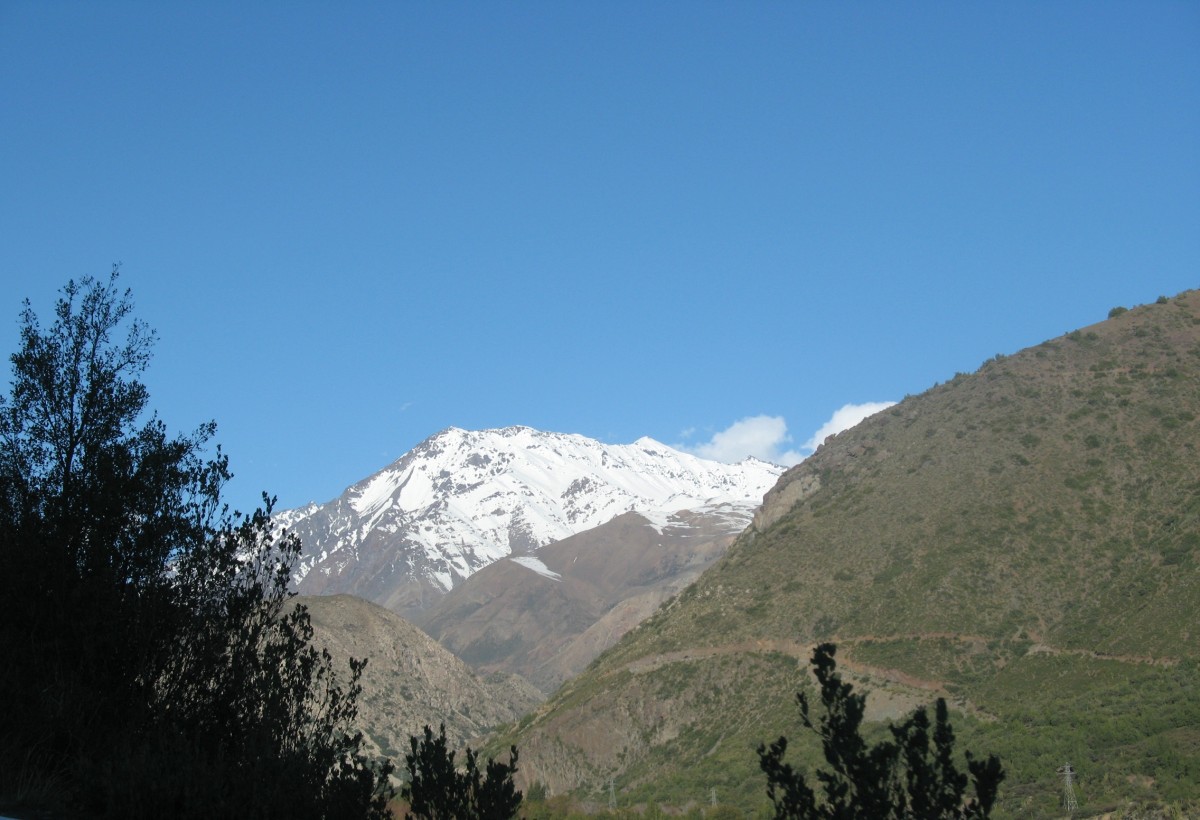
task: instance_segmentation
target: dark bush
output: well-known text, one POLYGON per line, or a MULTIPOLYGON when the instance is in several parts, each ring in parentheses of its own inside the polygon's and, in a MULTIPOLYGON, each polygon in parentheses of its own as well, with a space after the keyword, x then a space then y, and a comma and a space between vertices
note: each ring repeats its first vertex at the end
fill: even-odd
POLYGON ((129 293, 118 291, 115 269, 107 281, 68 282, 57 302, 53 326, 43 329, 26 301, 9 397, 0 397, 0 648, 0 802, 97 817, 324 818, 386 816, 388 763, 375 767, 359 753, 361 738, 349 733, 363 662, 354 662, 344 677, 335 676, 330 657, 310 647, 311 627, 303 607, 288 608, 288 577, 300 544, 273 532, 267 507, 248 517, 231 516, 219 496, 230 475, 226 456, 204 457, 216 425, 206 423, 190 435, 173 437, 148 409, 148 391, 138 379, 149 361, 155 334, 133 317, 129 293))
POLYGON ((522 803, 522 793, 515 788, 513 776, 517 770, 518 753, 515 747, 510 747, 510 757, 508 765, 488 759, 482 772, 479 768, 477 755, 468 747, 465 752, 465 768, 460 771, 455 764, 455 751, 449 749, 443 724, 436 738, 429 726, 424 727, 424 738, 410 737, 411 752, 405 756, 408 779, 400 795, 409 803, 411 815, 424 820, 504 820, 515 816, 522 803))
POLYGON ((989 817, 1004 771, 995 755, 981 762, 966 754, 977 797, 964 800, 969 777, 956 769, 953 752, 954 739, 944 699, 937 699, 932 733, 927 711, 922 706, 903 724, 891 727, 892 740, 869 745, 860 734, 866 698, 836 675, 835 646, 827 643, 817 646, 811 659, 825 713, 814 723, 805 694, 797 693, 803 724, 819 737, 829 769, 815 772, 817 787, 810 786, 804 774, 783 762, 788 743, 786 736, 758 749, 760 766, 767 776, 767 792, 777 818, 798 818, 802 820, 851 820, 856 817, 877 820, 944 820, 989 817))

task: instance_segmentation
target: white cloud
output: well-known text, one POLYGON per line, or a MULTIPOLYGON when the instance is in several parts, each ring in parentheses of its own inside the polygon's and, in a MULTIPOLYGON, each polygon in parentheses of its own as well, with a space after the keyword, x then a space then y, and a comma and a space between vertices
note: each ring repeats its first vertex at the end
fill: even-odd
MULTIPOLYGON (((892 406, 896 402, 869 402, 862 404, 848 404, 835 411, 829 420, 823 425, 799 448, 790 448, 793 441, 783 417, 762 415, 745 418, 735 422, 727 428, 714 434, 709 441, 693 445, 676 444, 674 448, 702 457, 733 464, 750 456, 785 466, 791 466, 801 461, 815 450, 828 436, 835 435, 856 425, 868 416, 892 406)), ((682 436, 688 438, 694 431, 690 428, 682 436)))
POLYGON ((702 457, 728 463, 735 463, 749 456, 787 466, 797 463, 803 458, 802 454, 784 448, 792 442, 783 417, 760 415, 739 420, 726 429, 715 434, 709 441, 692 446, 676 445, 676 448, 702 457))
POLYGON ((824 442, 827 437, 837 434, 853 427, 866 418, 889 407, 893 406, 895 402, 871 402, 860 404, 847 404, 835 411, 831 418, 814 433, 801 447, 809 453, 813 451, 824 442))

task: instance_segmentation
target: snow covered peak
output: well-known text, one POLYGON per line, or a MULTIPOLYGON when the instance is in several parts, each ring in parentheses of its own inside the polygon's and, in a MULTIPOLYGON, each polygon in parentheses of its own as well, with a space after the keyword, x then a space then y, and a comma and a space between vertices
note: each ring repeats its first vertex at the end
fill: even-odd
POLYGON ((486 564, 509 555, 518 555, 606 522, 630 510, 661 516, 682 510, 727 505, 753 510, 781 473, 783 468, 753 459, 732 466, 686 454, 646 437, 625 445, 606 444, 580 435, 548 432, 517 426, 477 432, 451 427, 428 438, 397 461, 347 489, 341 497, 325 505, 281 514, 280 518, 302 537, 305 547, 295 577, 304 592, 357 590, 336 588, 312 589, 313 576, 361 575, 367 564, 393 575, 424 578, 443 592, 486 564))
MULTIPOLYGON (((510 427, 497 430, 471 431, 449 428, 426 440, 395 463, 347 490, 348 501, 359 515, 370 516, 392 508, 411 514, 438 504, 449 504, 469 519, 488 517, 487 501, 520 488, 523 497, 540 500, 547 518, 556 518, 554 507, 564 506, 566 520, 589 528, 631 509, 674 511, 711 502, 758 503, 782 470, 762 462, 727 465, 685 454, 645 437, 630 445, 607 445, 580 435, 543 432, 526 427, 510 427), (602 502, 583 490, 592 486, 608 488, 602 502), (573 497, 588 494, 588 505, 571 504, 573 497)), ((554 541, 572 532, 546 533, 554 541)))

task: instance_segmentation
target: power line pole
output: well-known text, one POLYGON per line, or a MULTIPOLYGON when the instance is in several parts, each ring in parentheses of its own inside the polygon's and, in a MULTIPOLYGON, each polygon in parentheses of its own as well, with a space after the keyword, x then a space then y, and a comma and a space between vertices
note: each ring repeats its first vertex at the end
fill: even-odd
POLYGON ((1063 766, 1058 768, 1056 772, 1061 775, 1063 783, 1063 795, 1065 806, 1069 816, 1073 814, 1078 808, 1078 804, 1074 793, 1073 786, 1075 771, 1069 762, 1065 762, 1063 766))
POLYGON ((717 795, 716 788, 712 787, 710 791, 710 803, 713 807, 717 805, 717 795))
POLYGON ((616 801, 615 794, 614 779, 610 777, 608 784, 609 788, 608 808, 613 811, 616 807, 616 801))

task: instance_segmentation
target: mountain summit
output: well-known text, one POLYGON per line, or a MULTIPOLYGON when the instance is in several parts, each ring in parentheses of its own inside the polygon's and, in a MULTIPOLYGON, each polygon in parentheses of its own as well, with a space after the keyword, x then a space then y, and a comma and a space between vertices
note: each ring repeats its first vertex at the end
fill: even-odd
POLYGON ((280 513, 276 522, 300 536, 305 548, 293 576, 300 591, 307 594, 353 593, 400 613, 420 611, 482 567, 504 557, 522 554, 600 525, 625 512, 636 511, 656 521, 682 510, 724 509, 748 517, 784 469, 752 457, 732 466, 682 453, 647 437, 625 445, 605 444, 579 435, 544 432, 525 427, 478 431, 449 428, 427 439, 393 464, 355 484, 331 502, 280 513))

